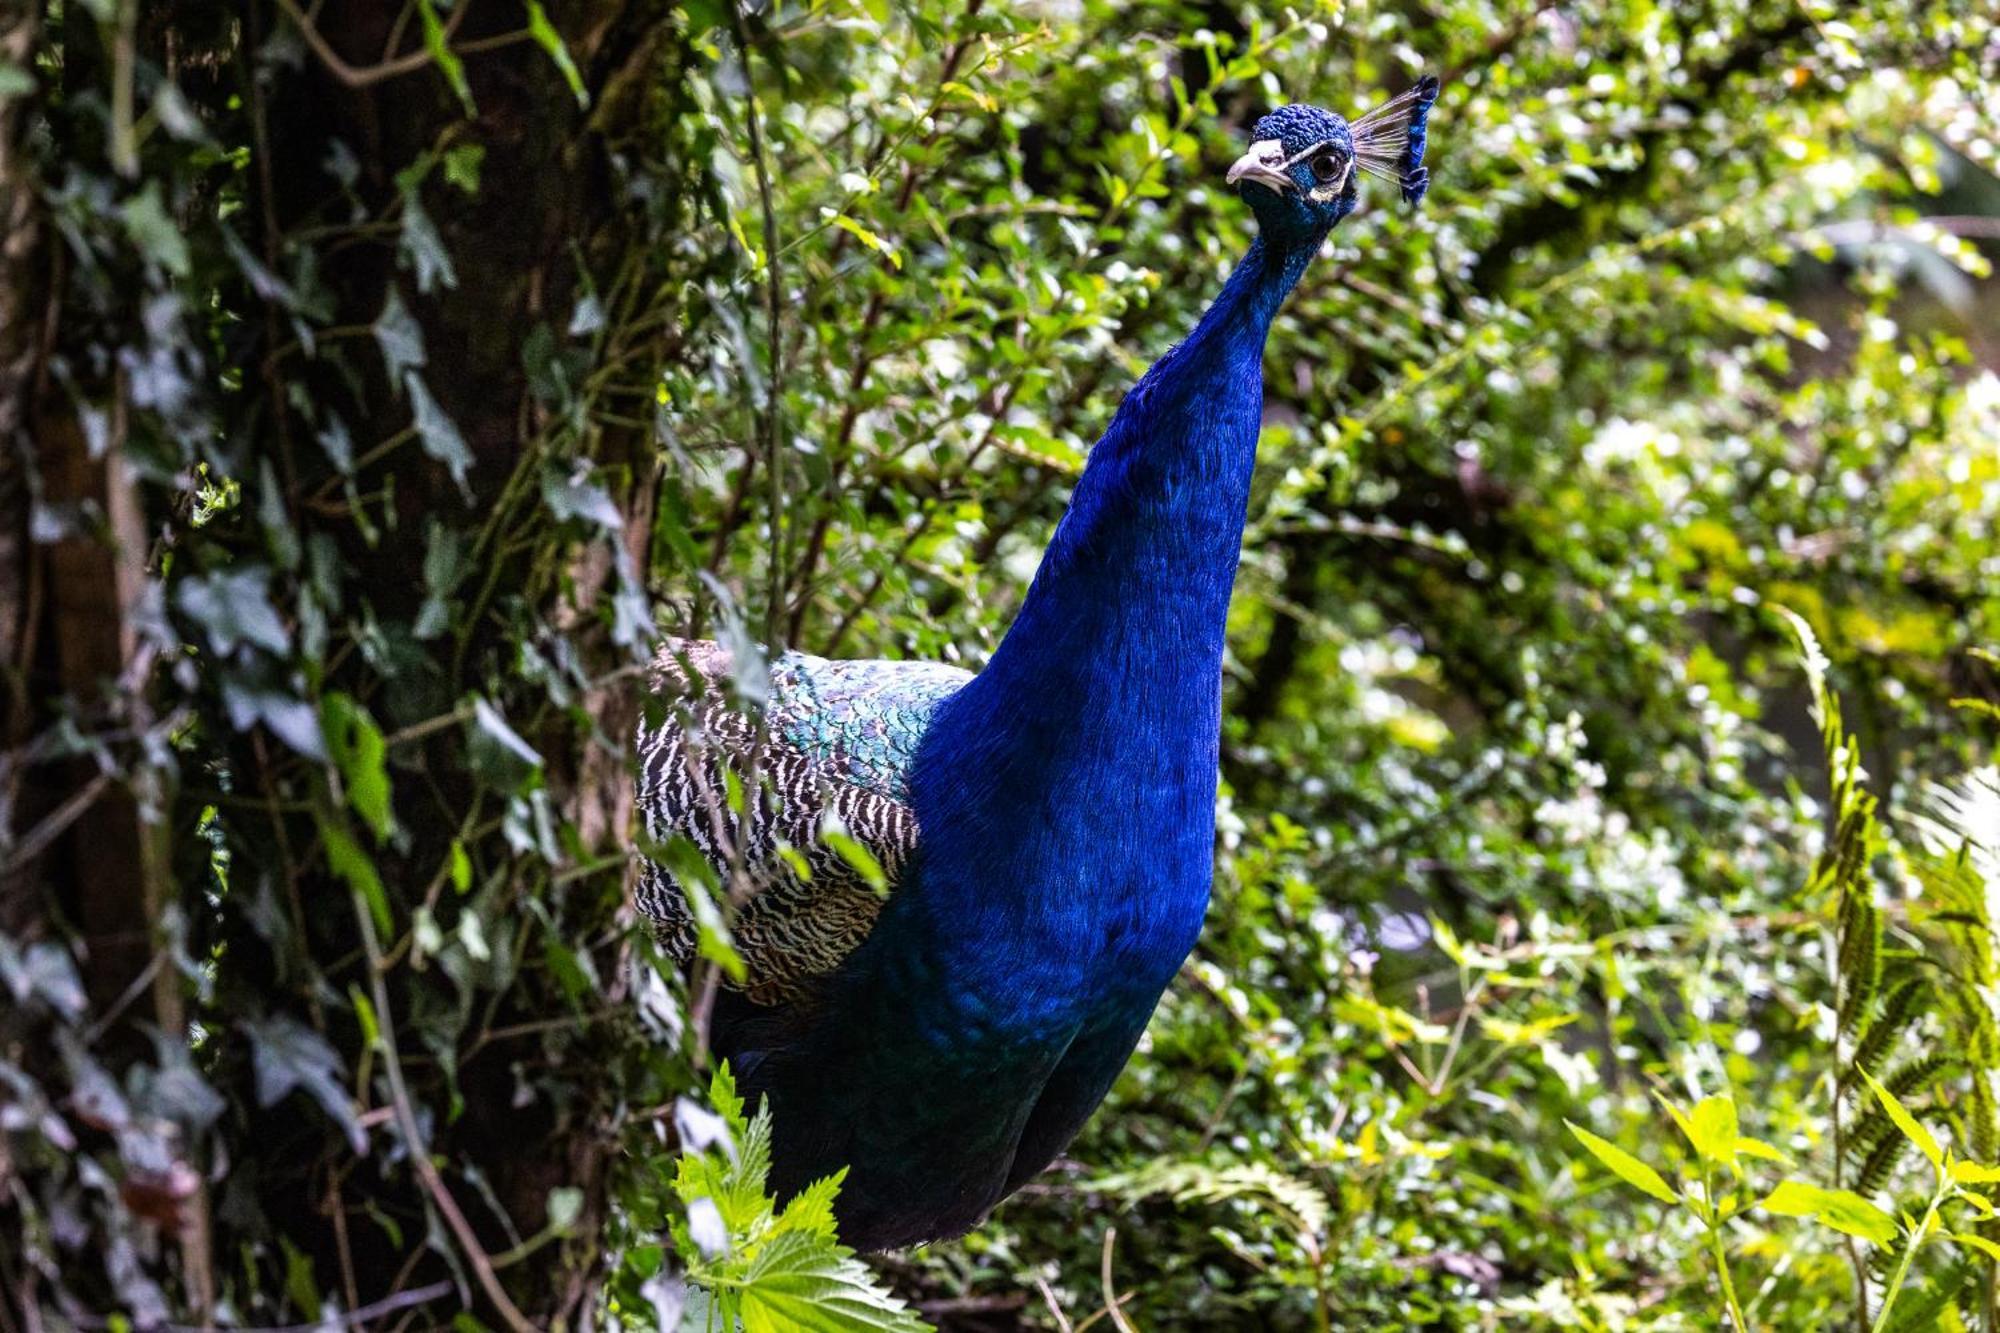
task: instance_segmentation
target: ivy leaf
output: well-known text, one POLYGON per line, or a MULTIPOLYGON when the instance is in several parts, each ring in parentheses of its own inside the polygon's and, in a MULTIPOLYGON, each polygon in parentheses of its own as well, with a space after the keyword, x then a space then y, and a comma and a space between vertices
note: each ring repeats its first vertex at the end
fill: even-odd
POLYGON ((470 763, 474 772, 485 784, 503 791, 518 791, 541 769, 543 761, 539 753, 511 727, 499 709, 483 698, 473 700, 473 715, 469 738, 470 763))
POLYGON ((1897 1224, 1892 1216, 1853 1191, 1820 1187, 1796 1180, 1784 1180, 1758 1205, 1766 1211, 1781 1216, 1813 1218, 1836 1231, 1882 1245, 1893 1243, 1897 1233, 1897 1224))
POLYGON ((304 1089, 343 1128, 356 1155, 366 1153, 366 1137, 347 1094, 340 1057, 323 1036, 282 1013, 266 1019, 246 1021, 243 1026, 251 1041, 257 1100, 261 1107, 269 1108, 295 1089, 304 1089))
POLYGON ((536 0, 526 0, 529 34, 558 68, 575 97, 580 107, 588 107, 589 97, 580 74, 560 35, 548 18, 543 6, 536 0))
POLYGON ((590 480, 587 468, 581 468, 577 473, 568 475, 557 469, 549 469, 544 475, 542 488, 544 501, 559 520, 582 519, 606 530, 615 532, 623 527, 623 516, 605 488, 590 480))
POLYGON ((392 932, 393 921, 386 891, 372 860, 342 824, 338 816, 319 810, 317 817, 329 867, 350 885, 366 904, 378 932, 386 936, 392 932))
POLYGON ((473 460, 469 449, 455 424, 437 403, 421 378, 413 371, 405 371, 405 384, 411 399, 414 416, 414 424, 425 452, 445 465, 467 500, 472 498, 466 477, 473 460))
POLYGON ((1654 1198, 1666 1203, 1680 1203, 1680 1197, 1653 1168, 1593 1133, 1565 1120, 1565 1124, 1582 1145, 1607 1168, 1620 1178, 1654 1198))
POLYGON ((321 724, 335 765, 339 769, 348 802, 380 842, 388 837, 393 827, 390 809, 390 782, 386 768, 386 746, 383 736, 365 707, 348 695, 334 691, 321 701, 321 724))
POLYGON ((485 147, 479 144, 461 144, 447 151, 443 157, 444 176, 447 181, 468 195, 477 195, 480 186, 485 147))
MULTIPOLYGON (((465 74, 462 60, 458 54, 450 49, 449 36, 438 14, 434 0, 419 0, 419 12, 422 22, 426 48, 459 99, 468 116, 477 116, 477 110, 465 74)), ((468 0, 457 0, 461 5, 468 0)))
POLYGON ((1874 1092, 1884 1111, 1900 1132, 1919 1149, 1937 1170, 1943 1171, 1943 1151, 1932 1133, 1905 1108, 1895 1095, 1863 1069, 1860 1074, 1874 1092))
POLYGON ((457 287, 457 276, 449 254, 434 224, 421 203, 417 179, 408 179, 402 185, 403 219, 399 243, 400 252, 409 260, 414 269, 419 293, 428 294, 437 283, 449 289, 457 287))
POLYGON ((386 373, 392 385, 400 385, 407 369, 426 365, 426 348, 422 329, 403 301, 395 284, 390 283, 383 308, 371 328, 381 352, 386 373))
POLYGON ((310 702, 286 691, 254 688, 226 679, 222 686, 223 701, 233 726, 240 732, 246 732, 261 722, 290 748, 309 759, 324 761, 327 757, 320 715, 310 702))
POLYGON ((132 242, 147 261, 180 278, 188 278, 192 269, 190 253, 181 229, 169 215, 162 202, 158 181, 149 181, 143 189, 120 207, 120 217, 132 242))
POLYGON ((927 1326, 908 1309, 906 1303, 877 1284, 873 1273, 846 1249, 811 1231, 786 1231, 772 1238, 752 1261, 739 1294, 743 1333, 921 1333, 927 1326))
POLYGON ((218 656, 229 656, 240 643, 248 643, 282 657, 290 651, 290 635, 268 596, 269 574, 263 567, 192 577, 180 585, 175 599, 182 613, 199 624, 218 656))

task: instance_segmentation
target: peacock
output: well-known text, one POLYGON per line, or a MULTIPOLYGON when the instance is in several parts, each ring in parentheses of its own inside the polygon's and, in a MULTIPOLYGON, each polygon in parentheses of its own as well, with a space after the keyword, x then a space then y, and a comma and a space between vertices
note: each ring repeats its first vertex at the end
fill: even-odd
MULTIPOLYGON (((640 803, 652 839, 687 838, 727 883, 750 885, 730 929, 748 973, 714 997, 710 1039, 751 1104, 768 1097, 775 1123, 771 1184, 781 1198, 846 1167, 835 1210, 843 1242, 869 1252, 962 1235, 1055 1158, 1102 1100, 1197 937, 1211 890, 1226 615, 1238 562, 1262 411, 1262 352, 1275 314, 1335 225, 1356 207, 1361 172, 1395 182, 1412 205, 1426 193, 1425 130, 1439 81, 1431 76, 1357 121, 1305 104, 1265 114, 1226 179, 1255 212, 1260 233, 1189 336, 1158 360, 1124 399, 1091 455, 1012 626, 977 675, 933 662, 829 660, 794 652, 772 662, 759 725, 727 701, 732 654, 717 642, 669 640, 658 658, 655 714, 638 732, 640 803), (725 796, 725 766, 766 794, 739 820, 725 796)), ((637 899, 675 958, 692 957, 698 933, 689 895, 661 864, 643 864, 637 899)))

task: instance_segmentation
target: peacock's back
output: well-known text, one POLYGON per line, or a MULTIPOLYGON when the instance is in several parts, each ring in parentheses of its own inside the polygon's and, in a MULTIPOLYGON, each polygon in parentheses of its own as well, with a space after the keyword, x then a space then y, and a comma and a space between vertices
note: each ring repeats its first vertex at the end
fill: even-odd
MULTIPOLYGON (((764 716, 769 733, 760 749, 756 720, 730 703, 731 657, 715 642, 676 639, 666 642, 655 664, 654 687, 662 707, 658 721, 639 731, 640 802, 648 833, 657 843, 684 836, 710 865, 727 893, 739 860, 748 892, 730 928, 748 970, 743 990, 751 1001, 772 1006, 799 998, 862 943, 916 850, 920 832, 909 801, 907 775, 935 708, 972 677, 966 671, 936 663, 877 660, 833 660, 790 652, 773 664, 764 716), (748 830, 729 808, 724 766, 746 781, 754 758, 758 780, 774 799, 749 804, 748 830)), ((642 864, 636 900, 678 962, 688 962, 695 950, 698 925, 687 894, 669 871, 650 858, 642 864)))

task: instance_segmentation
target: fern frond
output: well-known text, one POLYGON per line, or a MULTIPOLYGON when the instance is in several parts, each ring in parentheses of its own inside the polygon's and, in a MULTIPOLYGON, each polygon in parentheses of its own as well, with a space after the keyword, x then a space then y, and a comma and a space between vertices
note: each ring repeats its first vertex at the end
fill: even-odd
POLYGON ((1900 1038, 1913 1027, 1924 1011, 1922 1004, 1931 997, 1929 983, 1921 977, 1907 977, 1888 991, 1872 1018, 1864 1011, 1862 1024, 1855 1033, 1857 1044, 1848 1068, 1842 1075, 1843 1083, 1849 1082, 1854 1071, 1874 1074, 1900 1038))
POLYGON ((1884 1127, 1890 1131, 1879 1135, 1879 1139, 1863 1159, 1853 1183, 1854 1190, 1866 1197, 1879 1192, 1909 1146, 1908 1140, 1888 1125, 1884 1117, 1884 1127))
POLYGON ((1880 1082, 1899 1099, 1907 1099, 1936 1085, 1945 1074, 1959 1067, 1961 1062, 1949 1054, 1934 1053, 1910 1060, 1899 1066, 1880 1082))
POLYGON ((1871 902, 1854 893, 1849 899, 1858 904, 1853 915, 1857 927, 1841 940, 1840 978, 1843 992, 1838 1013, 1838 1029, 1844 1033, 1849 1032, 1857 1019, 1873 1001, 1880 987, 1882 926, 1879 912, 1871 902))
POLYGON ((2000 1147, 2000 1111, 1987 1074, 1980 1070, 1973 1079, 1965 1117, 1968 1138, 1973 1153, 1979 1161, 1992 1161, 2000 1147))

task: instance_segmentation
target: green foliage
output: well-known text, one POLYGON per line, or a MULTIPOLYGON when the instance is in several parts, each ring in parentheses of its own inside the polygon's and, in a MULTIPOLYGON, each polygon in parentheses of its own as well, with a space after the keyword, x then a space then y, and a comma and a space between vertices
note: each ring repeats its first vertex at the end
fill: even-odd
POLYGON ((808 1333, 914 1333, 928 1327, 908 1312, 906 1303, 881 1287, 874 1273, 836 1240, 833 1206, 842 1178, 838 1175, 814 1183, 779 1207, 766 1191, 772 1132, 768 1106, 747 1119, 726 1063, 715 1072, 707 1094, 719 1120, 719 1133, 712 1143, 688 1142, 675 1166, 672 1188, 686 1212, 670 1223, 675 1252, 684 1259, 686 1279, 694 1284, 684 1315, 684 1328, 768 1333, 799 1329, 808 1333))
POLYGON ((145 892, 162 985, 95 997, 90 926, 52 875, 39 918, 0 936, 8 1293, 147 1326, 225 1309, 247 1325, 306 1324, 431 1291, 397 1317, 506 1323, 478 1264, 538 1322, 624 1321, 908 1327, 883 1285, 941 1324, 1190 1328, 1998 1328, 1989 1202, 2000 1157, 1995 722, 2000 719, 2000 371, 1994 353, 1994 19, 1973 5, 1757 3, 940 5, 363 5, 351 28, 287 0, 276 6, 44 6, 41 45, 0 62, 0 95, 30 98, 50 419, 9 438, 38 569, 110 530, 118 510, 61 492, 53 440, 124 461, 138 531, 133 683, 107 703, 92 682, 9 663, 5 872, 95 776, 163 831, 145 892), (1357 113, 1430 69, 1446 76, 1421 212, 1370 186, 1279 321, 1228 658, 1216 894, 1203 939, 1107 1104, 1062 1162, 966 1240, 864 1267, 826 1230, 832 1184, 778 1209, 757 1168, 771 1127, 698 1078, 710 974, 738 975, 727 892, 684 842, 655 847, 627 824, 632 697, 656 632, 890 656, 980 664, 1010 621, 1084 457, 1128 385, 1190 327, 1252 232, 1220 178, 1258 109, 1298 98, 1357 113), (671 866, 696 907, 702 968, 675 977, 629 914, 623 880, 635 846, 671 866), (318 14, 340 60, 405 62, 351 85, 307 35, 318 14), (200 1216, 213 1263, 179 1240, 200 1216))

